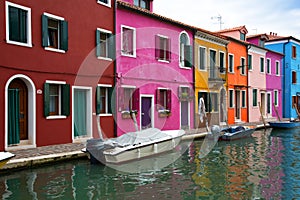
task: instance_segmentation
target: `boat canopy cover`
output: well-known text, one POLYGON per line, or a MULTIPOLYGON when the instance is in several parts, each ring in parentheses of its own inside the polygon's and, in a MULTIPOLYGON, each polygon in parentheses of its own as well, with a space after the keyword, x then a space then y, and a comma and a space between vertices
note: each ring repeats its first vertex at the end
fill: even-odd
POLYGON ((165 133, 160 130, 156 128, 151 128, 140 131, 134 132, 129 132, 122 135, 116 138, 111 139, 115 145, 113 146, 118 146, 122 147, 130 145, 134 145, 146 143, 156 140, 171 139, 172 137, 166 133, 165 133))

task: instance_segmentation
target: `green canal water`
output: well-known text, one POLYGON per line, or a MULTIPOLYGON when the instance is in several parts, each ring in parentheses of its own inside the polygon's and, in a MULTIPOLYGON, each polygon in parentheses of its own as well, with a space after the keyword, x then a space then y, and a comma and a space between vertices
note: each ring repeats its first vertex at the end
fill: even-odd
POLYGON ((106 166, 96 165, 91 165, 88 160, 78 160, 4 174, 0 174, 0 194, 3 199, 94 199, 198 199, 300 199, 300 128, 288 131, 255 131, 251 138, 230 142, 219 141, 206 157, 199 159, 199 152, 204 140, 193 141, 190 145, 184 141, 175 151, 152 158, 120 166, 120 170, 106 166))

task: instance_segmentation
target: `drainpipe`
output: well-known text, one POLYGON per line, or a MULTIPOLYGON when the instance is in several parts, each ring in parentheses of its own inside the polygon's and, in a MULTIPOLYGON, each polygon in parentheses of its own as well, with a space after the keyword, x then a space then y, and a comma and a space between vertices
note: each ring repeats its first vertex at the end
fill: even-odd
POLYGON ((115 36, 115 43, 115 57, 113 62, 114 64, 114 83, 114 94, 113 92, 114 98, 114 103, 115 105, 113 109, 114 126, 114 137, 117 137, 117 94, 116 96, 117 90, 117 78, 116 74, 117 70, 117 64, 116 60, 117 56, 116 47, 116 29, 117 31, 116 23, 117 25, 116 20, 117 4, 117 0, 115 0, 114 5, 113 16, 114 26, 113 24, 114 31, 113 29, 115 36))
MULTIPOLYGON (((282 82, 282 88, 283 86, 282 94, 283 92, 282 96, 282 117, 286 117, 284 113, 283 112, 285 110, 283 106, 286 106, 285 102, 286 102, 285 94, 286 90, 286 82, 285 84, 286 72, 286 46, 290 41, 290 39, 288 39, 288 41, 283 44, 283 55, 284 53, 283 62, 283 70, 282 70, 284 74, 283 73, 282 82)), ((289 110, 290 116, 291 118, 290 108, 289 110)))
MULTIPOLYGON (((247 98, 248 96, 247 100, 248 98, 247 105, 247 119, 248 123, 250 121, 249 119, 250 111, 249 107, 250 105, 249 100, 250 102, 249 97, 249 69, 248 69, 247 70, 247 98)), ((249 64, 248 58, 249 50, 251 47, 251 45, 247 45, 247 53, 246 51, 247 55, 247 62, 248 60, 247 65, 248 68, 249 68, 248 62, 249 64)))

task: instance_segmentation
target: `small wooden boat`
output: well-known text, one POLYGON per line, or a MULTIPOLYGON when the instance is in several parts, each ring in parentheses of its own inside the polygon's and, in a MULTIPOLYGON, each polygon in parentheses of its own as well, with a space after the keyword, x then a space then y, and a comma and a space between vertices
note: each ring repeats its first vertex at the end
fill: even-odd
POLYGON ((158 129, 154 128, 150 128, 145 130, 127 133, 117 138, 110 139, 106 140, 100 139, 92 139, 87 141, 86 151, 90 154, 91 162, 95 162, 95 159, 104 164, 109 163, 115 164, 122 163, 143 158, 166 152, 174 149, 180 142, 182 137, 186 132, 183 130, 174 130, 162 131, 158 129))
POLYGON ((15 155, 9 152, 0 152, 0 169, 12 158, 15 156, 15 155))
POLYGON ((300 121, 276 121, 272 122, 269 122, 270 126, 270 127, 275 128, 287 129, 294 128, 299 128, 300 126, 300 121))
POLYGON ((246 126, 232 126, 221 130, 221 136, 219 138, 220 140, 224 140, 228 141, 235 140, 243 138, 251 137, 252 134, 255 130, 255 128, 253 128, 246 126))

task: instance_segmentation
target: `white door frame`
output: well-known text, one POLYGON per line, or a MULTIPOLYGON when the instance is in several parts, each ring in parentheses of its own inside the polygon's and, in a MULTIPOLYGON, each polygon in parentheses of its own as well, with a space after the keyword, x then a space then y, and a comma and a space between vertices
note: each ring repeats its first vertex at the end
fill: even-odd
POLYGON ((74 108, 74 98, 75 90, 81 89, 79 90, 84 90, 88 93, 86 93, 87 105, 86 104, 87 112, 87 120, 86 118, 87 124, 87 138, 91 138, 92 136, 92 120, 93 122, 92 117, 93 116, 92 109, 92 87, 77 86, 73 86, 72 89, 72 140, 74 143, 77 138, 74 137, 74 115, 75 117, 74 108))
POLYGON ((142 98, 145 97, 151 98, 151 127, 154 128, 154 95, 150 95, 142 94, 140 96, 140 103, 139 107, 140 105, 139 111, 140 109, 140 123, 139 121, 140 126, 140 130, 142 130, 142 98))

